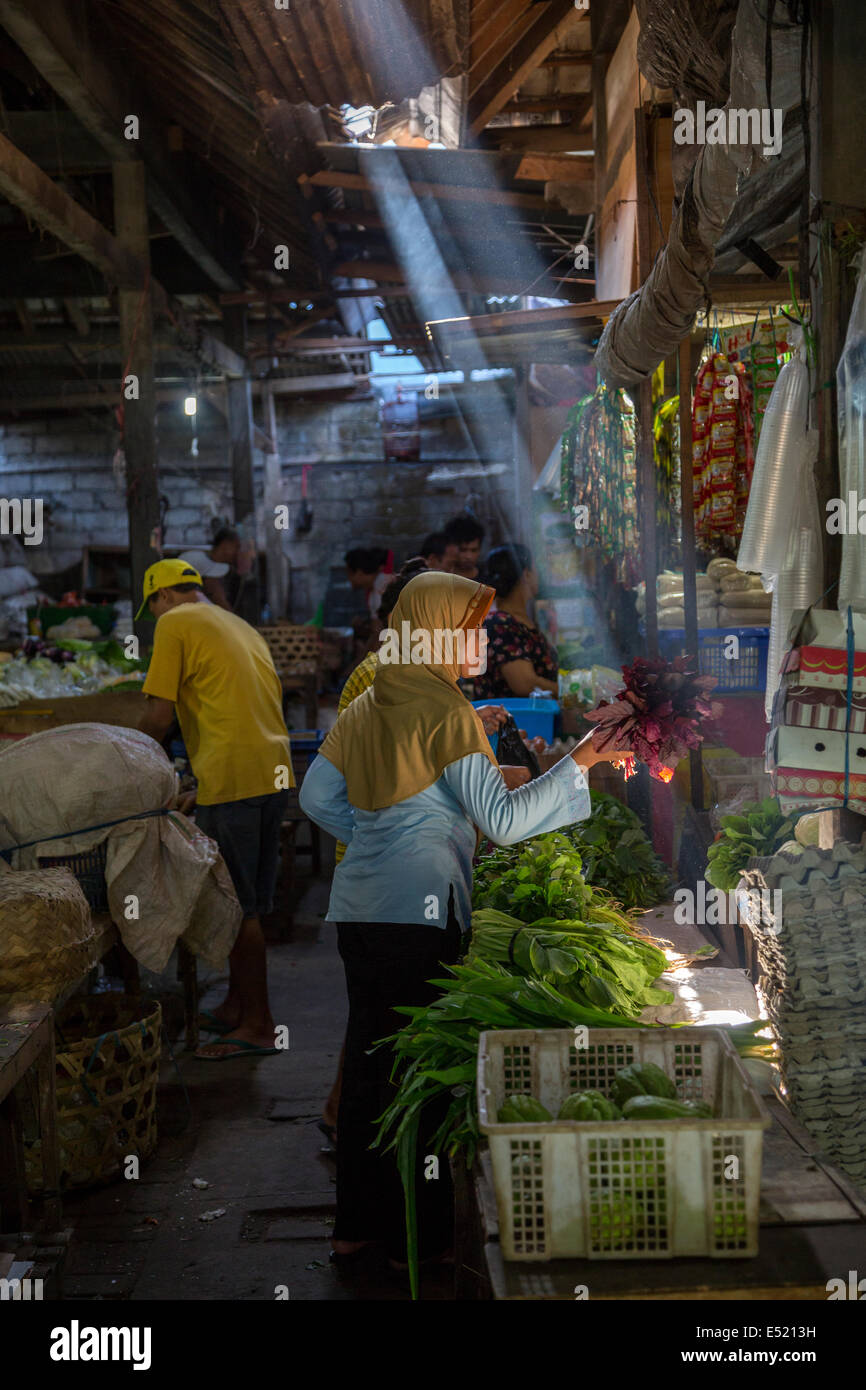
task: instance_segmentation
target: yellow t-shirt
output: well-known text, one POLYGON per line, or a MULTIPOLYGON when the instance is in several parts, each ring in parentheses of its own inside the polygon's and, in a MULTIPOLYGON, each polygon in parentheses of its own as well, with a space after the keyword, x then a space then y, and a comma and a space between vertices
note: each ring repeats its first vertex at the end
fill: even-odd
POLYGON ((261 796, 295 785, 288 736, 282 712, 282 690, 267 644, 254 628, 232 613, 205 602, 183 603, 158 618, 152 657, 143 693, 174 702, 192 769, 198 781, 198 803, 203 806, 261 796))

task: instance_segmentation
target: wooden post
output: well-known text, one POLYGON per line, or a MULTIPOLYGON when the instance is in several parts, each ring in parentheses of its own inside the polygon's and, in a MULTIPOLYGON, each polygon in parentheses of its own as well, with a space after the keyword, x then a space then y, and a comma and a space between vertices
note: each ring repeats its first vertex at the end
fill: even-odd
POLYGON ((276 528, 275 521, 275 508, 285 501, 277 434, 277 426, 274 396, 266 381, 263 386, 264 425, 273 447, 264 451, 264 517, 267 564, 267 597, 272 622, 286 617, 287 595, 286 569, 287 563, 282 544, 283 531, 276 528))
MULTIPOLYGON (((692 442, 692 390, 691 335, 681 341, 679 349, 679 406, 682 548, 686 651, 697 660, 699 651, 697 611, 692 442)), ((699 748, 690 751, 690 780, 692 804, 697 811, 703 810, 703 777, 701 752, 699 748)))
MULTIPOLYGON (((658 656, 657 576, 658 572, 657 505, 653 436, 652 377, 641 382, 636 403, 639 434, 637 462, 640 536, 646 591, 645 600, 646 651, 649 657, 658 656)), ((647 137, 647 117, 641 107, 634 110, 635 151, 637 180, 637 215, 638 279, 643 284, 651 273, 653 258, 653 241, 650 214, 650 168, 647 137)))
MULTIPOLYGON (((866 231, 866 183, 862 174, 866 155, 866 103, 860 58, 866 38, 866 9, 854 0, 828 0, 816 10, 812 33, 817 52, 811 65, 813 88, 809 98, 811 126, 810 192, 821 214, 811 224, 809 264, 813 267, 810 286, 812 323, 817 325, 817 369, 814 377, 819 441, 816 478, 820 515, 825 517, 827 500, 842 495, 838 447, 836 372, 844 346, 856 282, 855 274, 840 244, 840 232, 852 230, 859 240, 866 231)), ((839 839, 858 845, 866 829, 866 818, 844 807, 820 813, 819 847, 830 850, 839 839)), ((824 582, 827 587, 839 579, 842 550, 841 537, 824 532, 824 582)), ((825 607, 835 609, 839 591, 832 587, 825 600, 825 607)))
MULTIPOLYGON (((126 463, 126 478, 133 613, 141 602, 144 571, 160 557, 162 542, 156 531, 159 524, 159 491, 157 474, 156 405, 153 364, 153 323, 145 165, 139 161, 115 162, 112 167, 116 238, 143 270, 143 283, 133 274, 122 274, 119 283, 119 314, 124 377, 123 390, 123 446, 126 463)), ((137 622, 134 630, 142 642, 153 642, 153 623, 137 622)))
POLYGON ((646 587, 645 619, 647 655, 652 658, 658 656, 658 619, 657 596, 658 552, 657 535, 657 502, 653 436, 652 379, 641 381, 638 395, 637 410, 639 434, 637 463, 638 473, 639 519, 643 565, 646 587))
POLYGON ((49 1021, 47 1042, 35 1064, 37 1079, 37 1097, 44 1191, 43 1215, 45 1227, 50 1232, 60 1231, 62 1222, 62 1203, 60 1195, 60 1165, 57 1126, 55 1042, 53 1015, 49 1021))
MULTIPOLYGON (((235 523, 242 528, 244 539, 257 544, 253 463, 253 415, 250 377, 248 373, 241 377, 229 377, 226 383, 227 417, 234 514, 235 523)), ((228 345, 243 356, 245 352, 245 326, 246 316, 244 306, 224 306, 223 314, 225 334, 228 345)), ((258 566, 256 560, 251 573, 246 578, 236 612, 252 625, 258 622, 260 609, 259 600, 258 566)))
POLYGON ((530 406, 528 380, 529 366, 520 366, 515 373, 514 451, 515 463, 515 478, 514 537, 519 542, 527 545, 531 532, 531 517, 533 477, 530 456, 530 406))

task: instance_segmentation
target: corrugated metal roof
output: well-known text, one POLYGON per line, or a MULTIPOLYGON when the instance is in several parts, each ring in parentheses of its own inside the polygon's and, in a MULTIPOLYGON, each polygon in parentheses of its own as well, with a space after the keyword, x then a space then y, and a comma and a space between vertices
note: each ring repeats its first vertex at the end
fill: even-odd
POLYGON ((264 234, 270 244, 285 240, 296 253, 295 262, 314 270, 296 184, 286 179, 264 137, 256 107, 236 66, 235 55, 214 6, 179 0, 91 0, 103 28, 92 39, 120 70, 139 74, 167 122, 181 127, 185 147, 206 163, 214 182, 214 204, 224 203, 257 236, 264 234))
POLYGON ((459 61, 468 13, 468 0, 314 0, 292 0, 288 9, 277 9, 272 0, 218 0, 218 12, 255 79, 256 89, 292 104, 375 106, 419 94, 422 87, 437 82, 442 74, 459 61))

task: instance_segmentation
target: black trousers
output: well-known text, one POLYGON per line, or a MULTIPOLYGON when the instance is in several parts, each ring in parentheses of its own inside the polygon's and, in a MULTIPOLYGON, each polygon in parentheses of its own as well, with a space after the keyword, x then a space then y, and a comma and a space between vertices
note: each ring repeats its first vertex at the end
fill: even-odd
MULTIPOLYGON (((349 1241, 383 1240, 390 1259, 406 1261, 404 1196, 394 1152, 369 1148, 378 1128, 376 1122, 394 1098, 395 1087, 389 1080, 394 1058, 391 1047, 372 1049, 373 1043, 403 1027, 408 1021, 394 1006, 420 1006, 432 1002, 439 992, 427 982, 441 975, 440 965, 456 962, 461 950, 461 934, 458 922, 450 915, 447 928, 414 924, 370 923, 338 923, 338 944, 345 968, 349 1005, 345 1060, 337 1124, 337 1213, 333 1238, 349 1241)), ((427 1180, 423 1176, 425 1155, 431 1152, 428 1142, 444 1118, 449 1097, 426 1107, 420 1119, 416 1179, 419 1255, 422 1260, 449 1249, 453 1238, 453 1193, 447 1156, 439 1153, 439 1178, 427 1180)))

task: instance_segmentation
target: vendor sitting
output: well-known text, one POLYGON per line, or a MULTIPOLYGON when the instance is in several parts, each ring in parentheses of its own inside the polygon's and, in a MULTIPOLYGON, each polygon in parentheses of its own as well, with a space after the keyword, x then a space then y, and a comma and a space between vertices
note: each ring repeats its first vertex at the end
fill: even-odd
POLYGON ((485 619, 484 626, 488 639, 486 672, 473 680, 474 700, 527 697, 536 689, 558 694, 558 655, 529 616, 528 608, 538 591, 538 578, 530 551, 524 545, 514 544, 493 549, 489 554, 484 573, 484 582, 496 591, 496 611, 485 619))

